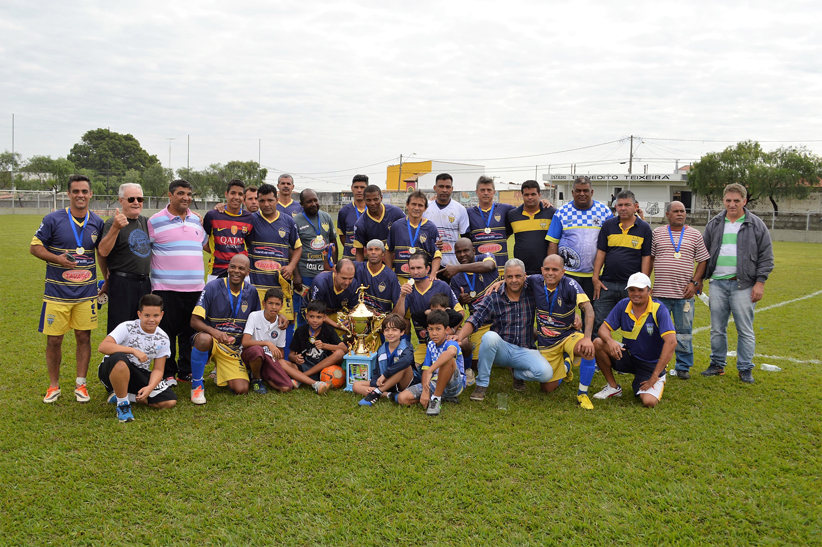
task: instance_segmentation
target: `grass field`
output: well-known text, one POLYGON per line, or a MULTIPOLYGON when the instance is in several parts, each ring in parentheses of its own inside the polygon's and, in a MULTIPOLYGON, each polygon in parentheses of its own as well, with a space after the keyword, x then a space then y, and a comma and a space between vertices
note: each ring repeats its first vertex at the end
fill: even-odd
MULTIPOLYGON (((97 346, 105 334, 104 324, 92 334, 93 357, 89 377, 92 402, 78 405, 72 397, 74 339, 66 338, 62 375, 63 398, 51 406, 40 402, 48 384, 44 357, 45 337, 37 332, 45 266, 27 252, 40 218, 0 215, 7 266, 2 271, 0 366, 0 483, 0 545, 177 545, 181 544, 332 545, 818 545, 822 536, 820 344, 816 326, 822 322, 822 295, 767 309, 771 306, 817 292, 822 288, 822 247, 811 244, 775 243, 776 265, 756 319, 758 364, 767 362, 784 367, 780 373, 755 372, 755 385, 742 385, 731 366, 724 378, 670 379, 659 407, 645 410, 633 397, 594 402, 595 410, 587 413, 576 406, 575 383, 545 396, 532 384, 524 395, 513 391, 508 370, 494 371, 486 402, 468 402, 469 388, 458 405, 446 405, 440 418, 427 418, 420 408, 405 409, 383 402, 370 409, 357 407, 355 395, 336 391, 321 399, 306 388, 290 394, 234 396, 207 381, 208 405, 192 406, 185 386, 176 387, 180 403, 168 412, 136 407, 134 423, 119 424, 96 377, 97 346), (497 393, 508 394, 508 411, 496 409, 497 393)), ((697 372, 708 366, 709 334, 705 328, 695 336, 697 372)), ((708 308, 697 301, 696 328, 708 326, 708 308)), ((597 373, 591 390, 599 391, 605 380, 597 373)))

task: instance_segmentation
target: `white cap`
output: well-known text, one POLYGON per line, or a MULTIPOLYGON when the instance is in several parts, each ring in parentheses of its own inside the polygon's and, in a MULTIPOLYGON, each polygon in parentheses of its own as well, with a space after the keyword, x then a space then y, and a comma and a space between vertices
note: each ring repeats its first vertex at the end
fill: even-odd
POLYGON ((627 283, 626 288, 630 287, 643 288, 651 288, 651 281, 648 276, 640 272, 637 272, 630 276, 627 283))

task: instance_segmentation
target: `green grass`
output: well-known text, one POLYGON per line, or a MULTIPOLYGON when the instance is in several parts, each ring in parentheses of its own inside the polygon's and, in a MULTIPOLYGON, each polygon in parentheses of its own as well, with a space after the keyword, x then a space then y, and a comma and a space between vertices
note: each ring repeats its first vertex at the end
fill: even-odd
MULTIPOLYGON (((756 385, 743 385, 729 367, 726 377, 670 380, 659 408, 647 410, 631 397, 596 403, 594 412, 583 412, 575 403, 575 383, 546 396, 530 385, 527 394, 513 392, 508 370, 494 371, 487 401, 475 404, 464 392, 461 405, 446 405, 440 418, 427 418, 420 408, 404 409, 382 402, 372 409, 359 408, 354 395, 336 391, 321 399, 305 388, 290 394, 234 396, 207 381, 208 405, 193 406, 184 387, 178 387, 179 407, 166 411, 136 407, 136 422, 119 425, 96 377, 97 353, 89 372, 92 402, 81 406, 71 398, 74 341, 66 338, 62 375, 63 397, 53 406, 40 402, 47 386, 43 336, 36 332, 45 266, 27 253, 39 217, 0 216, 6 266, 0 273, 4 294, 1 307, 0 460, 0 545, 332 544, 337 545, 659 545, 807 545, 819 542, 822 525, 820 466, 820 365, 768 358, 785 369, 780 373, 755 372, 756 385), (496 410, 496 393, 508 394, 508 411, 496 410)), ((757 354, 819 360, 820 296, 757 314, 757 354)), ((760 308, 811 293, 822 287, 822 252, 812 244, 776 243, 776 265, 760 308)), ((696 336, 698 372, 707 366, 709 334, 706 330, 696 336)), ((708 326, 708 309, 698 302, 695 327, 708 326)), ((105 332, 103 325, 91 337, 95 351, 105 332)), ((604 379, 598 374, 591 389, 600 390, 604 379)))

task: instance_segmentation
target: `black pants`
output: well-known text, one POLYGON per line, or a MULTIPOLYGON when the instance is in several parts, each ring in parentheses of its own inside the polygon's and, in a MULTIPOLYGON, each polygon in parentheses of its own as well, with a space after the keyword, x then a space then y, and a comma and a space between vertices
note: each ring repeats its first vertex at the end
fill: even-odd
POLYGON ((191 339, 195 331, 190 325, 192 312, 200 296, 200 292, 153 291, 164 300, 164 315, 159 327, 169 336, 171 355, 166 361, 165 370, 165 377, 176 376, 180 378, 191 374, 191 365, 190 361, 192 348, 191 339), (179 352, 177 352, 177 345, 179 345, 179 352))
POLYGON ((109 294, 107 332, 111 333, 117 326, 123 322, 137 319, 138 304, 143 295, 151 293, 151 284, 147 275, 144 279, 126 277, 110 272, 108 283, 108 296, 109 294))

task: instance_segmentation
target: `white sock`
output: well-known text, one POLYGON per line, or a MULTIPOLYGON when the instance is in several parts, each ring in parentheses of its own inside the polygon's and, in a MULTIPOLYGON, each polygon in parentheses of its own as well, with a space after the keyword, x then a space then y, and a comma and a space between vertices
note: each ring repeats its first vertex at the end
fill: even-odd
POLYGON ((129 401, 128 396, 124 398, 117 397, 117 404, 118 406, 124 403, 129 403, 129 401))
POLYGON ((439 396, 433 395, 431 398, 432 402, 434 400, 439 400, 442 398, 439 396))
POLYGON ((87 379, 84 377, 76 377, 76 382, 75 382, 77 386, 84 385, 87 383, 87 379))

